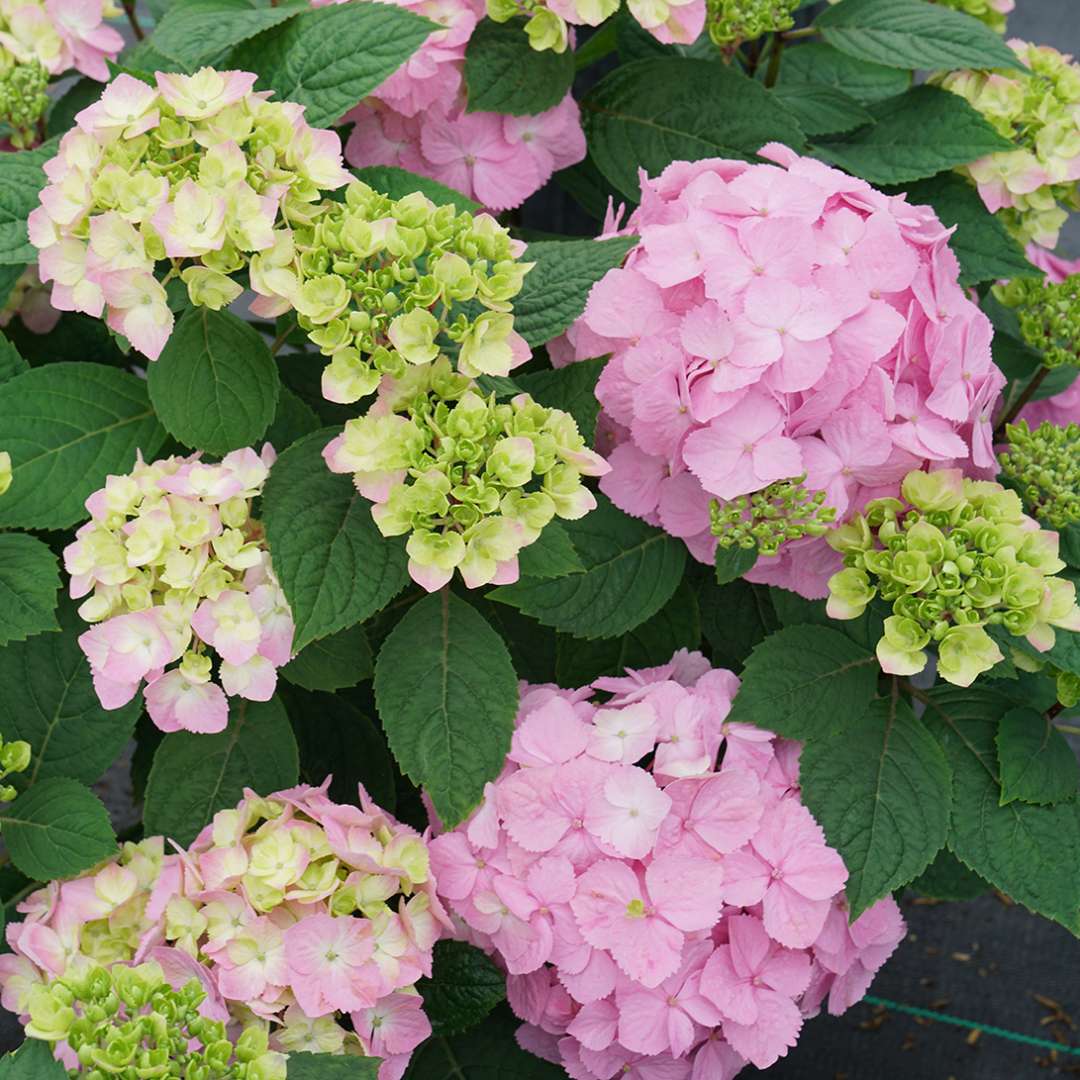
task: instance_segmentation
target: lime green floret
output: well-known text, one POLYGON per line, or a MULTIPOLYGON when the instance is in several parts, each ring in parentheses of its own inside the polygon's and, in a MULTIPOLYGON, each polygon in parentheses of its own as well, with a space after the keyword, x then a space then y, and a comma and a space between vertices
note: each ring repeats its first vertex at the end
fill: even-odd
MULTIPOLYGON (((0 782, 12 774, 24 772, 28 768, 31 758, 31 748, 29 743, 19 740, 5 743, 0 737, 0 782)), ((16 796, 18 791, 10 784, 0 784, 0 802, 11 802, 16 796)))
POLYGON ((1080 521, 1080 425, 1073 423, 1061 428, 1046 421, 1032 432, 1025 421, 1006 426, 1008 448, 999 455, 1002 472, 1020 493, 1026 507, 1032 515, 1059 530, 1080 521))
POLYGON ((1018 279, 994 290, 1002 301, 1016 309, 1022 335, 1026 343, 1041 353, 1045 365, 1052 368, 1067 364, 1080 364, 1080 275, 1072 275, 1058 284, 1030 279, 1018 279))
POLYGON ((30 992, 27 1036, 54 1043, 64 1040, 79 1059, 80 1067, 69 1070, 69 1076, 90 1080, 147 1080, 158 1077, 191 1080, 286 1080, 286 1055, 268 1049, 267 1032, 260 1026, 249 1026, 234 1043, 228 1036, 224 1023, 201 1016, 197 1010, 207 996, 202 984, 194 978, 178 991, 170 988, 158 963, 150 962, 134 967, 117 965, 109 969, 98 967, 35 987, 30 992))
POLYGON ((7 124, 11 129, 11 143, 17 150, 32 145, 35 140, 37 124, 50 105, 47 94, 48 74, 37 61, 24 64, 17 63, 0 73, 0 123, 7 124))
POLYGON ((728 502, 712 501, 710 509, 711 531, 718 539, 718 545, 725 549, 737 546, 746 549, 756 548, 761 555, 775 555, 785 543, 808 536, 821 536, 827 532, 835 518, 835 508, 824 505, 825 493, 821 491, 809 491, 804 487, 805 475, 795 479, 778 481, 755 493, 738 497, 728 502))
POLYGON ((742 42, 754 40, 770 32, 790 29, 794 24, 793 14, 799 5, 799 0, 707 0, 707 27, 711 40, 718 46, 736 46, 742 42))
POLYGON ((1080 624, 1073 583, 1054 576, 1066 566, 1057 556, 1058 536, 1025 516, 1019 495, 995 483, 965 480, 957 469, 932 473, 912 472, 903 480, 902 499, 888 498, 870 501, 864 513, 829 533, 828 543, 844 555, 845 568, 830 578, 829 615, 838 619, 859 618, 875 595, 892 605, 892 615, 886 619, 877 655, 885 671, 895 674, 916 674, 926 665, 926 646, 937 645, 939 673, 948 681, 965 686, 1003 657, 985 627, 999 626, 1014 636, 1024 636, 1041 652, 1053 647, 1055 626, 1077 629, 1080 624))

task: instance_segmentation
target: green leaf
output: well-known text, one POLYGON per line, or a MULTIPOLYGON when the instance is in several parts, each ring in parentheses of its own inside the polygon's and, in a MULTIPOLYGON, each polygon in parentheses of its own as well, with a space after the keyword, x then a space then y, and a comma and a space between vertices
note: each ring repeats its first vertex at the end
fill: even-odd
POLYGON ((327 1054, 317 1054, 303 1052, 288 1054, 287 1072, 288 1080, 377 1080, 379 1066, 381 1059, 327 1054))
POLYGON ((669 600, 680 582, 686 559, 686 548, 681 542, 635 518, 623 514, 601 495, 596 509, 579 520, 564 525, 585 567, 585 572, 553 580, 523 580, 491 590, 489 598, 516 607, 546 625, 585 639, 618 637, 651 617, 669 600))
POLYGON ((432 979, 422 978, 417 985, 435 1036, 455 1035, 474 1027, 486 1018, 506 997, 506 977, 486 954, 474 946, 462 941, 445 940, 435 943, 432 979))
POLYGON ((825 600, 809 600, 789 590, 777 587, 770 590, 773 608, 781 625, 786 626, 812 625, 826 627, 847 637, 868 652, 872 652, 883 635, 884 618, 891 613, 891 607, 879 601, 873 602, 859 618, 851 620, 833 620, 827 614, 825 600))
POLYGON ((86 518, 84 500, 103 485, 108 475, 130 472, 137 448, 150 461, 165 441, 166 433, 154 415, 147 397, 145 380, 99 364, 61 362, 35 368, 7 382, 0 397, 0 446, 12 454, 13 484, 0 501, 0 527, 62 529, 86 518))
POLYGON ((517 381, 521 388, 529 393, 541 404, 568 412, 574 418, 580 432, 588 445, 593 443, 599 406, 595 396, 595 388, 606 362, 606 357, 581 361, 558 369, 543 370, 519 376, 517 381))
POLYGON ((904 700, 876 700, 840 734, 810 740, 802 750, 799 773, 804 802, 824 830, 829 844, 838 850, 849 872, 846 890, 852 920, 881 898, 915 878, 925 870, 946 841, 951 790, 950 767, 940 746, 904 700))
POLYGON ((1018 799, 1028 803, 1051 804, 1076 797, 1080 777, 1080 768, 1075 754, 1062 733, 1045 714, 1028 707, 1013 708, 1002 717, 995 741, 1000 770, 1001 802, 1006 804, 1018 799))
POLYGON ((55 612, 60 581, 57 558, 45 543, 35 538, 21 533, 0 533, 0 645, 22 641, 32 635, 58 628, 55 612))
POLYGON ((525 20, 516 18, 501 23, 486 17, 475 27, 467 45, 463 72, 467 91, 467 112, 487 111, 510 115, 536 115, 559 104, 570 89, 575 73, 574 53, 568 49, 560 53, 550 50, 538 51, 532 48, 524 29, 525 20))
POLYGON ((373 657, 363 626, 356 625, 306 645, 279 673, 287 680, 309 691, 332 691, 354 686, 373 675, 373 657))
POLYGON ((0 829, 14 865, 29 877, 41 881, 74 876, 116 853, 116 840, 105 806, 88 788, 74 779, 54 777, 39 782, 5 806, 0 807, 0 829))
POLYGON ((1055 632, 1055 645, 1049 650, 1042 653, 1029 643, 1026 638, 1005 635, 1003 631, 999 631, 1002 635, 1000 641, 1025 653, 1036 660, 1048 661, 1055 666, 1070 673, 1080 676, 1080 633, 1057 628, 1055 632))
POLYGON ((14 344, 4 335, 0 333, 0 384, 4 383, 13 378, 30 370, 28 363, 20 354, 14 344))
POLYGON ((564 634, 558 634, 556 672, 558 684, 567 688, 585 685, 602 676, 622 676, 627 668, 640 668, 657 666, 668 662, 678 649, 697 649, 701 640, 701 621, 695 590, 685 579, 670 600, 655 616, 618 638, 586 641, 564 634))
POLYGON ((208 735, 181 731, 166 735, 156 752, 145 792, 144 825, 147 835, 160 834, 182 845, 189 845, 217 811, 236 805, 247 786, 264 795, 295 785, 298 778, 298 748, 284 708, 276 698, 264 703, 232 698, 227 729, 218 734, 208 735))
POLYGON ((543 530, 537 541, 520 551, 519 562, 521 576, 532 579, 547 579, 563 577, 570 574, 583 572, 585 568, 565 529, 558 520, 552 520, 543 530))
POLYGON ((303 437, 316 431, 323 425, 314 410, 296 394, 286 386, 282 385, 279 390, 279 395, 274 420, 264 438, 280 452, 303 437))
POLYGON ((299 746, 301 779, 317 787, 331 774, 330 796, 337 802, 353 804, 357 803, 357 785, 362 783, 369 794, 381 807, 392 813, 396 798, 395 771, 385 737, 375 723, 358 704, 344 694, 313 693, 286 686, 281 691, 299 746))
POLYGON ((229 65, 261 73, 260 83, 275 92, 279 98, 305 105, 307 122, 316 127, 331 126, 390 76, 421 46, 430 33, 443 27, 402 8, 384 4, 333 5, 304 12, 239 46, 229 65))
POLYGON ((917 0, 846 0, 841 4, 826 9, 813 23, 828 44, 857 59, 903 69, 1022 68, 1016 56, 999 35, 975 18, 948 8, 917 0))
POLYGON ((645 29, 629 10, 622 10, 603 24, 603 28, 614 27, 619 58, 624 62, 659 57, 683 57, 720 62, 721 56, 705 31, 691 44, 662 43, 650 31, 645 29))
POLYGON ((639 200, 639 167, 654 177, 673 161, 717 157, 751 159, 766 142, 779 141, 798 151, 804 144, 804 135, 794 117, 764 87, 729 67, 712 61, 659 58, 624 64, 608 75, 582 102, 583 120, 592 157, 600 171, 624 194, 635 201, 639 200))
POLYGON ((1019 801, 1000 805, 999 766, 994 742, 1001 717, 1014 706, 1009 699, 985 690, 935 687, 924 719, 933 734, 939 739, 954 770, 953 799, 950 821, 949 849, 969 868, 998 889, 1035 912, 1059 922, 1076 934, 1080 934, 1080 810, 1075 800, 1050 806, 1038 806, 1019 801))
POLYGON ((910 76, 904 71, 851 57, 823 42, 812 41, 786 50, 780 70, 779 87, 807 83, 834 88, 865 105, 902 93, 910 84, 910 76))
POLYGON ((564 1069, 522 1050, 516 1042, 515 1032, 521 1023, 507 1010, 500 1009, 480 1026, 464 1035, 430 1039, 415 1051, 404 1080, 528 1080, 567 1080, 564 1069))
POLYGON ((741 685, 730 719, 761 724, 787 738, 806 739, 830 734, 862 717, 876 693, 878 666, 875 656, 836 630, 814 626, 791 626, 774 633, 754 648, 746 663, 741 685))
POLYGON ((737 545, 727 548, 718 545, 715 554, 715 575, 717 584, 725 585, 741 577, 755 566, 758 559, 757 547, 745 548, 737 545))
POLYGON ((452 827, 464 819, 480 801, 485 783, 499 774, 509 747, 518 701, 517 680, 504 642, 475 609, 445 589, 422 599, 411 607, 384 642, 377 659, 374 684, 378 711, 392 751, 402 771, 416 784, 425 788, 445 826, 452 827))
POLYGON ((296 626, 294 647, 298 652, 314 641, 365 620, 388 603, 407 582, 406 560, 403 544, 382 538, 371 517, 370 504, 357 493, 349 476, 330 473, 322 457, 322 449, 335 433, 324 429, 300 440, 278 457, 263 493, 263 518, 275 571, 291 607, 296 626))
POLYGON ((810 136, 848 132, 867 124, 875 123, 873 115, 856 100, 836 88, 809 82, 797 83, 787 81, 774 88, 773 92, 787 110, 793 114, 806 134, 810 136))
POLYGON ((66 1080, 68 1073, 62 1064, 53 1057, 51 1044, 40 1039, 27 1038, 20 1047, 0 1059, 0 1080, 66 1080))
POLYGON ((218 455, 256 443, 266 432, 275 416, 280 379, 267 343, 251 325, 226 310, 216 311, 203 307, 190 307, 183 313, 158 360, 148 366, 148 384, 151 401, 165 428, 184 445, 218 455))
POLYGON ((256 9, 246 0, 173 0, 149 40, 151 46, 189 71, 193 71, 230 48, 286 21, 305 8, 286 5, 256 9), (213 33, 206 32, 209 25, 213 33))
MULTIPOLYGON (((118 709, 106 710, 100 704, 93 686, 89 666, 76 638, 87 628, 71 601, 63 600, 58 611, 60 632, 39 634, 26 641, 0 649, 0 696, 6 703, 1 727, 5 739, 25 739, 32 747, 32 758, 29 770, 10 779, 19 787, 57 776, 65 776, 88 783, 96 781, 123 750, 131 738, 142 706, 137 699, 118 709)), ((5 537, 0 535, 0 551, 5 537)))
POLYGON ((893 98, 869 107, 877 122, 844 141, 824 141, 817 144, 817 155, 874 184, 900 184, 932 176, 941 171, 1012 147, 1012 142, 1000 135, 987 120, 959 96, 932 86, 921 85, 893 98))
POLYGON ((508 606, 491 602, 485 597, 479 601, 478 607, 502 638, 509 650, 514 668, 519 678, 532 683, 556 682, 557 639, 559 635, 552 629, 508 606))
POLYGON ((972 899, 989 891, 991 886, 957 859, 947 848, 943 848, 926 870, 909 884, 909 888, 923 895, 942 900, 961 901, 972 899))
POLYGON ((610 269, 620 266, 628 253, 637 243, 637 237, 614 237, 603 240, 540 241, 529 244, 523 258, 536 264, 525 277, 522 290, 513 302, 515 328, 533 348, 544 344, 565 331, 584 311, 589 291, 610 269))
POLYGON ((755 646, 778 628, 779 624, 773 608, 768 587, 739 579, 720 587, 713 581, 704 580, 698 589, 703 634, 712 648, 714 664, 740 671, 755 646))
POLYGON ((419 191, 437 204, 449 204, 455 206, 459 212, 475 213, 481 209, 480 205, 454 189, 428 178, 395 166, 385 165, 376 165, 351 170, 355 177, 376 190, 394 199, 399 199, 413 192, 419 191))
POLYGON ((56 144, 51 141, 34 149, 0 154, 0 265, 22 265, 37 261, 38 251, 29 241, 26 222, 29 215, 38 204, 38 196, 47 179, 43 170, 44 163, 56 154, 56 144))
POLYGON ((951 172, 915 183, 907 188, 908 202, 913 205, 928 204, 933 208, 945 226, 958 226, 949 243, 961 264, 960 283, 965 286, 1003 279, 1036 276, 1041 274, 1026 258, 1023 250, 994 214, 988 212, 976 189, 961 177, 951 172))
POLYGON ((20 263, 0 265, 0 305, 6 306, 12 291, 25 269, 25 265, 20 263))

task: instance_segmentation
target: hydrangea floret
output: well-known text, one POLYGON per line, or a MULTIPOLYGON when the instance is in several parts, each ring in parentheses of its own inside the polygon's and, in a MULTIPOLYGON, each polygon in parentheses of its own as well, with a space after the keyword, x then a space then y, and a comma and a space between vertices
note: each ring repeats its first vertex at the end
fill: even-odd
POLYGON ((725 48, 738 47, 741 43, 755 40, 770 32, 779 32, 790 29, 794 24, 794 13, 800 4, 800 0, 707 0, 706 24, 710 38, 718 47, 725 48))
POLYGON ((713 501, 710 508, 711 531, 717 538, 718 547, 727 549, 736 546, 746 549, 756 549, 761 555, 776 556, 783 544, 809 536, 824 536, 835 518, 835 508, 824 505, 825 495, 823 491, 811 492, 806 489, 804 475, 792 480, 778 481, 751 495, 742 495, 728 502, 713 501))
POLYGON ((928 660, 926 646, 936 645, 939 674, 947 681, 965 687, 1004 658, 986 627, 1000 627, 1013 636, 1024 636, 1038 651, 1048 651, 1055 643, 1055 627, 1080 631, 1080 616, 1074 583, 1055 575, 1066 567, 1058 555, 1059 536, 1025 515, 1019 495, 994 482, 965 479, 959 470, 946 469, 934 472, 911 472, 902 483, 902 498, 873 499, 853 520, 830 534, 827 541, 844 555, 845 568, 831 578, 827 614, 836 619, 858 618, 876 595, 892 605, 876 653, 885 672, 908 676, 922 671, 928 660))
POLYGON ((1014 142, 1017 148, 989 155, 959 169, 975 183, 988 209, 998 214, 1018 239, 1053 249, 1069 211, 1080 206, 1080 69, 1071 56, 1048 46, 1038 46, 1015 38, 1008 43, 1027 70, 957 71, 936 76, 934 82, 965 99, 1006 138, 1014 142))
MULTIPOLYGON (((235 1052, 278 1055, 303 1051, 381 1057, 379 1080, 401 1080, 412 1051, 431 1031, 415 981, 431 974, 433 944, 450 924, 436 896, 425 840, 375 806, 361 788, 358 806, 335 803, 325 794, 329 780, 320 787, 301 786, 264 797, 249 791, 235 808, 220 811, 189 848, 165 855, 162 837, 125 845, 120 856, 92 874, 35 892, 18 905, 25 920, 7 927, 12 952, 0 957, 1 1003, 31 1023, 40 986, 93 977, 104 966, 121 986, 137 980, 130 968, 149 962, 159 965, 169 985, 183 997, 194 977, 206 995, 196 1008, 207 1024, 223 1023, 232 1034, 257 1022, 262 1034, 240 1036, 235 1052)), ((77 1064, 77 1048, 66 1038, 57 1044, 57 1056, 72 1068, 77 1064)), ((272 1080, 249 1068, 243 1080, 272 1080)))
POLYGON ((508 764, 469 820, 430 843, 439 891, 467 939, 487 950, 506 969, 509 1005, 524 1022, 517 1036, 522 1046, 587 1080, 624 1075, 731 1080, 748 1062, 765 1069, 794 1046, 803 1023, 828 998, 828 1011, 838 1014, 863 997, 876 971, 903 937, 905 927, 893 898, 883 899, 850 924, 842 891, 848 872, 799 797, 799 747, 752 725, 726 720, 739 682, 731 672, 712 668, 701 654, 682 650, 667 664, 571 690, 524 685, 508 764), (601 704, 591 701, 596 690, 612 696, 601 704))
POLYGON ((1016 279, 995 289, 997 296, 1005 303, 1016 310, 1022 336, 1025 342, 1040 353, 1045 366, 1052 367, 1080 364, 1080 274, 1071 274, 1060 281, 1048 280, 1016 279))
POLYGON ((511 304, 532 264, 518 261, 525 248, 489 215, 459 212, 451 205, 437 206, 419 191, 396 201, 355 180, 347 186, 343 203, 334 203, 310 226, 276 232, 270 249, 251 259, 251 285, 261 298, 253 305, 257 314, 276 315, 295 308, 301 327, 330 360, 321 382, 326 399, 349 404, 375 392, 383 375, 401 377, 411 365, 428 365, 444 354, 456 354, 458 370, 467 375, 505 375, 530 357, 529 346, 514 330, 511 304))
MULTIPOLYGON (((436 180, 496 211, 518 206, 550 179, 554 172, 582 161, 587 150, 578 105, 569 91, 560 103, 538 114, 517 116, 469 110, 463 73, 466 48, 485 11, 484 0, 388 0, 443 25, 407 61, 343 119, 354 124, 345 148, 346 157, 353 166, 393 165, 436 180)), ((566 46, 564 21, 541 5, 529 35, 535 47, 566 46)), ((314 7, 330 3, 367 2, 371 0, 311 0, 314 7)), ((665 6, 667 0, 648 0, 665 6)), ((599 0, 603 9, 611 0, 599 0)))
MULTIPOLYGON (((870 497, 896 493, 905 474, 927 463, 996 472, 991 420, 1006 379, 991 359, 991 323, 960 286, 949 231, 929 207, 914 205, 776 144, 763 147, 766 165, 718 159, 673 163, 659 177, 643 179, 641 204, 621 231, 611 218, 606 230, 640 236, 625 263, 593 286, 583 316, 548 350, 556 364, 610 354, 595 391, 601 405, 597 448, 612 464, 599 486, 619 508, 684 539, 695 558, 711 564, 717 547, 709 507, 767 491, 775 482, 801 483, 843 522, 870 497)), ((811 534, 785 542, 776 556, 761 556, 747 578, 824 598, 828 579, 841 562, 822 537, 811 534)))
POLYGON ((27 1036, 52 1043, 65 1042, 79 1063, 68 1075, 93 1080, 173 1076, 204 1080, 286 1080, 286 1054, 269 1050, 267 1032, 255 1021, 233 1039, 222 1021, 204 1016, 198 1011, 209 995, 196 976, 176 990, 169 984, 159 963, 148 961, 133 967, 94 967, 34 988, 29 993, 27 1036))
POLYGON ((61 313, 52 307, 49 298, 50 288, 42 283, 35 264, 27 267, 20 275, 12 287, 5 303, 0 310, 0 329, 6 329, 16 316, 27 330, 36 334, 48 334, 58 323, 61 313))
POLYGON ((228 696, 267 701, 275 690, 278 668, 290 661, 294 626, 288 605, 272 569, 261 524, 251 516, 252 501, 260 494, 275 455, 268 443, 260 455, 249 449, 233 451, 218 464, 203 463, 198 454, 138 464, 128 476, 113 476, 85 502, 91 517, 63 553, 73 598, 85 597, 78 611, 93 626, 78 638, 92 670, 95 689, 104 708, 118 708, 130 701, 145 679, 144 699, 151 719, 161 730, 212 733, 224 730, 228 719, 228 696))
POLYGON ((12 463, 10 453, 6 451, 0 451, 0 497, 10 489, 13 477, 12 468, 12 463))
POLYGON ((29 766, 32 752, 30 744, 23 740, 4 741, 0 736, 0 802, 12 802, 18 793, 14 785, 1 783, 13 774, 23 773, 29 766))
POLYGON ((53 283, 51 298, 54 308, 106 317, 109 326, 150 359, 158 358, 174 325, 164 283, 154 276, 155 262, 168 259, 170 268, 164 280, 180 277, 193 304, 219 309, 239 297, 243 287, 230 276, 246 268, 253 253, 273 248, 289 224, 308 223, 323 210, 322 192, 343 186, 349 178, 342 165, 340 140, 334 132, 309 127, 298 104, 269 101, 270 94, 253 90, 256 74, 205 68, 193 75, 157 73, 155 87, 123 73, 110 83, 99 100, 76 115, 76 126, 61 139, 57 155, 45 165, 48 182, 29 221, 30 239, 39 250, 40 279, 53 283))
MULTIPOLYGON (((348 421, 342 434, 328 444, 323 454, 332 472, 352 473, 358 491, 374 502, 373 517, 383 536, 408 535, 409 574, 429 592, 446 585, 457 569, 468 587, 510 583, 518 579, 518 553, 536 540, 552 518, 578 519, 596 507, 595 497, 581 482, 582 475, 601 476, 608 468, 601 457, 586 447, 572 416, 560 410, 543 407, 523 392, 504 403, 480 392, 474 380, 460 372, 467 352, 463 344, 456 373, 446 357, 407 369, 400 379, 383 378, 377 402, 365 416, 348 421)), ((481 353, 496 346, 480 340, 477 345, 481 353)))
POLYGON ((1025 506, 1033 516, 1059 530, 1080 521, 1080 424, 1073 423, 1061 428, 1045 421, 1032 431, 1026 421, 1006 426, 1007 447, 999 456, 1002 472, 1012 486, 1021 493, 1025 506))

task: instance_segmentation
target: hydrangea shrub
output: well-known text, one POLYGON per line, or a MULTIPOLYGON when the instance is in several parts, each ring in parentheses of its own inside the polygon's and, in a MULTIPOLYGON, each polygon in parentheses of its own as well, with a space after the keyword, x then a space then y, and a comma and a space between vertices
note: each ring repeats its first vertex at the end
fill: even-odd
POLYGON ((1004 37, 1013 0, 588 0, 353 0, 258 4, 229 0, 0 0, 0 829, 11 864, 0 881, 9 951, 0 957, 0 1004, 19 1017, 26 1039, 0 1066, 9 1080, 174 1076, 211 1080, 424 1080, 456 1073, 582 1080, 723 1080, 798 1055, 803 1025, 856 1008, 904 935, 908 897, 994 890, 1080 935, 1080 768, 1066 738, 1080 706, 1079 259, 1056 245, 1080 184, 1077 64, 1048 44, 1004 37), (106 807, 97 793, 121 786, 133 805, 106 807))

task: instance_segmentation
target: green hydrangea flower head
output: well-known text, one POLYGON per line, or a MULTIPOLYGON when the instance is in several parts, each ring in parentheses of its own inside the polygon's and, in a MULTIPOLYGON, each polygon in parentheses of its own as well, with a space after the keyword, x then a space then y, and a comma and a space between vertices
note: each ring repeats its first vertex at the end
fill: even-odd
POLYGON ((838 619, 858 618, 876 596, 892 605, 876 652, 883 669, 891 674, 914 675, 927 663, 926 647, 936 645, 939 673, 949 682, 965 687, 1004 657, 985 628, 998 625, 1014 636, 1023 636, 1040 652, 1054 647, 1055 626, 1080 631, 1080 615, 1073 583, 1056 575, 1066 566, 1058 556, 1058 533, 1043 529, 1024 513, 1020 495, 996 483, 966 479, 958 469, 909 473, 902 485, 902 498, 873 499, 852 521, 829 532, 827 542, 844 556, 845 567, 829 580, 828 615, 838 619))
POLYGON ((344 202, 324 204, 325 212, 309 226, 279 232, 274 247, 251 258, 251 287, 272 302, 296 309, 300 326, 329 361, 322 378, 323 396, 337 403, 352 403, 375 392, 384 376, 400 377, 411 367, 428 365, 441 356, 455 357, 458 371, 467 376, 504 375, 530 356, 528 345, 514 330, 511 304, 532 264, 517 260, 525 248, 489 215, 460 212, 450 205, 438 206, 419 192, 394 200, 355 180, 346 189, 344 202))
POLYGON ((1025 506, 1033 516, 1059 530, 1080 521, 1080 425, 1073 423, 1063 428, 1045 421, 1032 432, 1025 420, 1006 426, 1007 449, 999 455, 1002 472, 1009 482, 1022 496, 1025 506))
POLYGON ((718 539, 718 546, 727 549, 736 546, 747 549, 756 548, 761 555, 775 556, 785 543, 808 536, 822 536, 827 532, 836 515, 835 508, 824 505, 825 493, 808 491, 804 485, 806 474, 797 478, 775 482, 760 491, 725 502, 713 500, 710 507, 711 531, 718 539))
POLYGON ((719 47, 736 47, 743 42, 752 41, 768 33, 790 29, 794 24, 794 12, 799 6, 800 0, 707 0, 706 24, 711 40, 719 47))
POLYGON ((429 591, 445 585, 457 569, 469 588, 517 580, 519 551, 538 539, 542 530, 555 517, 577 520, 596 506, 594 495, 582 484, 582 475, 603 475, 609 466, 587 447, 572 416, 560 410, 541 406, 525 393, 503 402, 481 392, 474 380, 454 369, 445 355, 427 364, 407 366, 400 377, 383 379, 377 402, 366 415, 347 422, 343 434, 329 443, 323 455, 332 471, 352 473, 359 492, 374 502, 373 517, 384 536, 408 535, 409 574, 429 591))
POLYGON ((178 989, 170 986, 161 967, 153 961, 134 966, 92 967, 46 984, 39 984, 30 989, 26 1035, 52 1043, 63 1041, 76 1054, 80 1066, 69 1070, 69 1076, 90 1080, 140 1080, 153 1077, 183 1077, 189 1080, 285 1080, 287 1055, 269 1050, 266 1030, 257 1024, 248 1027, 234 1043, 222 1022, 200 1015, 199 1008, 207 996, 202 983, 195 977, 178 989))

